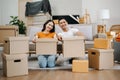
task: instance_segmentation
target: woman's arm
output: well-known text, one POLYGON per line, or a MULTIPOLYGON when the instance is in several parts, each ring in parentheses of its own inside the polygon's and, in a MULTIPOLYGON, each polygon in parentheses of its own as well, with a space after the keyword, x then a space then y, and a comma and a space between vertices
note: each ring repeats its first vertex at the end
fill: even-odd
POLYGON ((36 39, 38 39, 38 37, 39 36, 35 35, 32 41, 34 43, 36 43, 36 39))

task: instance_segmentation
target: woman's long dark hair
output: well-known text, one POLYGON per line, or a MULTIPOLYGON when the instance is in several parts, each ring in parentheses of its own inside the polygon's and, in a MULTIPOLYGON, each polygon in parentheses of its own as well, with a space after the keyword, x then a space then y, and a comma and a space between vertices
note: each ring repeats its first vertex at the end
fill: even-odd
POLYGON ((55 32, 55 22, 54 24, 53 20, 48 20, 44 23, 43 27, 42 32, 45 30, 46 26, 49 22, 52 22, 53 24, 53 28, 49 31, 51 32, 55 32))

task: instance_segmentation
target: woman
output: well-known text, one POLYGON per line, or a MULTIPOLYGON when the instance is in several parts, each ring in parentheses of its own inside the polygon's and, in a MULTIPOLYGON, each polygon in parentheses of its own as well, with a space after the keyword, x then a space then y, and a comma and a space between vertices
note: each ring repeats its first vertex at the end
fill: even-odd
MULTIPOLYGON (((33 40, 34 44, 36 42, 36 38, 56 38, 55 27, 55 25, 53 21, 51 20, 49 20, 44 23, 42 31, 37 33, 35 36, 35 38, 33 40)), ((39 66, 42 68, 50 67, 50 68, 55 66, 55 63, 56 55, 39 55, 38 58, 39 66)))

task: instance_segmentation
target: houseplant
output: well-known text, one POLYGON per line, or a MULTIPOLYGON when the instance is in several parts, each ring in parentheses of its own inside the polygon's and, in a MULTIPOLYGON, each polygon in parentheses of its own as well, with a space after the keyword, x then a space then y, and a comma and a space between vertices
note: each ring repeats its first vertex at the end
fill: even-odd
POLYGON ((19 28, 19 34, 26 34, 26 28, 25 23, 21 20, 18 19, 18 16, 10 16, 11 18, 11 22, 10 20, 9 24, 18 26, 19 28))

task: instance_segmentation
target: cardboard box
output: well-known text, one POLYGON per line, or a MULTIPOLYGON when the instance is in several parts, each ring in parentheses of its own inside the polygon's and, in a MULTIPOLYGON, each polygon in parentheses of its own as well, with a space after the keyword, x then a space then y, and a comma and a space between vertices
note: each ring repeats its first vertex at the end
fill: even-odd
POLYGON ((78 37, 66 38, 63 38, 63 51, 64 57, 84 57, 85 55, 85 46, 84 37, 82 36, 78 37))
POLYGON ((111 48, 111 40, 109 39, 99 38, 95 38, 94 41, 94 48, 109 49, 111 48))
POLYGON ((4 44, 4 52, 7 54, 15 54, 28 53, 29 51, 29 38, 27 37, 9 37, 5 39, 4 44))
POLYGON ((41 38, 42 39, 37 39, 36 42, 36 54, 56 54, 57 52, 57 39, 53 39, 41 38))
POLYGON ((27 25, 43 25, 46 21, 50 19, 52 17, 48 14, 50 13, 43 14, 45 13, 38 13, 40 14, 35 14, 37 15, 27 17, 27 25))
POLYGON ((0 43, 4 43, 4 39, 11 36, 17 36, 18 34, 18 27, 13 25, 3 26, 1 24, 0 29, 0 43))
POLYGON ((73 60, 72 67, 72 72, 88 72, 88 60, 73 60))
POLYGON ((56 20, 53 20, 55 24, 58 24, 58 19, 54 19, 56 20))
POLYGON ((3 74, 8 77, 18 76, 23 75, 27 75, 28 73, 28 67, 27 54, 23 54, 13 55, 9 55, 4 53, 2 54, 3 62, 3 74))
POLYGON ((114 56, 113 51, 115 50, 111 49, 98 49, 92 48, 88 50, 88 55, 89 63, 89 67, 91 67, 97 69, 109 69, 113 67, 114 63, 114 56))

